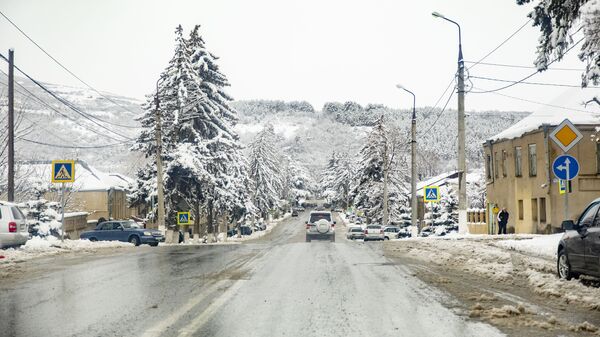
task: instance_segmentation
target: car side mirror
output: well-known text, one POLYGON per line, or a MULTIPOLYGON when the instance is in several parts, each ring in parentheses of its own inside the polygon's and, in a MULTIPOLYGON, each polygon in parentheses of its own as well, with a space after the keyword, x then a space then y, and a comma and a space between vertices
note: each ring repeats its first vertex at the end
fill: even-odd
POLYGON ((305 221, 305 224, 308 224, 308 221, 305 221))
POLYGON ((335 221, 333 221, 334 226, 337 222, 335 221))
POLYGON ((574 220, 566 220, 561 223, 561 228, 566 231, 567 230, 573 230, 577 229, 577 225, 572 221, 574 220))

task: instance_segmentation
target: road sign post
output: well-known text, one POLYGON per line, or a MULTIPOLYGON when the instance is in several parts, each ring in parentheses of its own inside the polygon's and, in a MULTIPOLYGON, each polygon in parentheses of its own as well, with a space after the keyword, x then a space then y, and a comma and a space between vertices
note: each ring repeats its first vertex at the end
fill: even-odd
POLYGON ((65 234, 66 234, 65 229, 64 217, 66 202, 66 183, 73 183, 75 180, 75 162, 72 160, 53 160, 51 166, 52 164, 52 175, 51 179, 52 183, 60 183, 61 185, 59 193, 60 193, 61 199, 60 203, 61 205, 61 242, 64 242, 65 234))
POLYGON ((553 164, 553 170, 555 175, 560 179, 565 180, 564 219, 569 219, 568 204, 570 181, 578 175, 579 171, 579 164, 575 158, 566 153, 579 142, 583 137, 580 131, 566 118, 562 123, 557 126, 550 135, 550 137, 563 151, 563 155, 556 158, 553 164))
POLYGON ((431 221, 431 225, 433 225, 433 220, 434 204, 432 203, 439 202, 440 198, 439 190, 439 186, 425 186, 424 189, 424 211, 426 208, 426 203, 430 203, 431 204, 430 211, 431 221))

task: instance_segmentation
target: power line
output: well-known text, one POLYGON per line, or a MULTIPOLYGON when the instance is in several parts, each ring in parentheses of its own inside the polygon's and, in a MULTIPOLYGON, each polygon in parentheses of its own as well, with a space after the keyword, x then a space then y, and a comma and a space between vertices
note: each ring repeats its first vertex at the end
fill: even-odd
POLYGON ((75 146, 65 145, 53 144, 42 142, 32 140, 22 137, 15 137, 18 139, 23 141, 41 145, 59 148, 80 149, 87 149, 104 148, 118 146, 127 144, 132 142, 124 142, 109 144, 102 145, 88 146, 75 146))
MULTIPOLYGON (((515 81, 505 86, 494 89, 481 91, 471 91, 471 93, 481 94, 486 93, 491 93, 499 91, 506 89, 523 82, 534 76, 540 72, 541 71, 537 70, 536 71, 532 73, 517 81, 515 81)), ((582 42, 584 38, 582 38, 573 44, 564 52, 562 56, 566 55, 566 54, 581 42, 582 42)), ((559 58, 555 58, 555 59, 551 61, 546 65, 549 66, 559 60, 559 58)))
POLYGON ((454 92, 454 89, 453 89, 450 94, 444 106, 441 110, 436 117, 436 118, 434 121, 424 134, 426 134, 426 136, 436 124, 439 119, 445 110, 450 101, 453 96, 454 92))
POLYGON ((57 64, 63 69, 75 78, 80 82, 95 92, 99 95, 122 109, 131 113, 136 114, 136 113, 131 111, 123 106, 117 102, 106 96, 96 89, 84 81, 67 68, 61 63, 51 55, 20 28, 1 11, 0 10, 0 14, 14 27, 22 34, 39 49, 57 64))
MULTIPOLYGON (((532 69, 539 69, 535 66, 517 65, 510 64, 494 63, 476 62, 470 61, 464 61, 465 63, 469 63, 489 66, 506 67, 511 68, 532 69)), ((549 68, 546 70, 567 71, 575 71, 580 72, 585 71, 584 69, 570 68, 549 68)))
MULTIPOLYGON (((110 132, 123 138, 129 140, 133 139, 129 137, 112 130, 94 120, 97 119, 106 123, 111 124, 110 122, 104 121, 94 116, 88 114, 74 106, 74 105, 47 88, 39 82, 30 76, 18 67, 15 65, 13 65, 18 71, 47 93, 66 106, 88 120, 102 128, 110 132)), ((0 57, 7 60, 4 56, 0 52, 0 57)))
MULTIPOLYGON (((80 124, 80 122, 74 119, 68 115, 60 111, 43 100, 34 94, 18 82, 14 82, 32 97, 36 99, 39 103, 45 106, 53 111, 58 114, 78 125, 84 127, 93 133, 97 134, 97 135, 113 139, 105 133, 102 133, 93 129, 80 124)), ((6 73, 0 68, 0 72, 6 75, 6 73)), ((24 96, 26 96, 17 90, 15 90, 19 93, 24 96)), ((1 83, 5 86, 7 84, 1 83)))
MULTIPOLYGON (((563 87, 578 88, 582 88, 581 85, 571 85, 567 84, 551 83, 537 82, 533 82, 521 81, 520 84, 537 85, 546 86, 563 87)), ((502 82, 507 83, 514 83, 518 81, 501 79, 485 77, 475 76, 469 76, 472 78, 476 79, 480 79, 490 81, 502 82)), ((600 88, 600 87, 589 86, 584 88, 583 89, 589 88, 590 89, 596 89, 600 88)))
POLYGON ((527 21, 514 32, 503 41, 496 47, 476 62, 475 62, 467 69, 470 69, 481 63, 484 60, 500 48, 511 39, 525 27, 531 20, 532 19, 528 19, 527 21))
MULTIPOLYGON (((590 113, 590 111, 589 110, 585 110, 557 105, 545 103, 528 99, 526 99, 505 94, 496 92, 492 92, 493 94, 512 99, 526 102, 540 105, 545 106, 562 109, 570 111, 575 111, 579 112, 590 113)), ((476 88, 476 89, 481 90, 480 88, 476 88)))

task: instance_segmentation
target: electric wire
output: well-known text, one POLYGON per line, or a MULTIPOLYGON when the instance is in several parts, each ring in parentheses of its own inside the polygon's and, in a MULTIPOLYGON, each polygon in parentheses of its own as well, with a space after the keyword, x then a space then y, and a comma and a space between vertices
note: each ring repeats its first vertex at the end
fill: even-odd
MULTIPOLYGON (((511 87, 521 83, 525 81, 534 76, 540 72, 541 71, 537 70, 536 71, 530 74, 519 80, 513 82, 505 86, 489 90, 477 91, 471 91, 471 93, 480 94, 497 92, 511 87)), ((562 56, 566 55, 567 53, 584 40, 583 36, 582 38, 575 43, 570 46, 563 54, 562 56)), ((559 58, 555 58, 546 65, 549 66, 559 60, 559 58)))
MULTIPOLYGON (((572 88, 591 89, 599 89, 600 87, 593 86, 581 87, 581 85, 575 85, 555 83, 535 82, 533 82, 521 81, 520 84, 536 85, 543 86, 566 87, 572 88)), ((502 79, 485 77, 477 76, 471 76, 471 78, 492 81, 508 83, 513 83, 517 81, 502 79)))
MULTIPOLYGON (((505 67, 510 68, 531 69, 538 69, 538 68, 534 66, 518 65, 511 64, 493 63, 479 62, 467 61, 463 61, 466 63, 470 64, 474 64, 476 63, 480 65, 490 66, 505 67)), ((575 71, 580 72, 585 71, 584 69, 570 68, 549 68, 546 70, 565 71, 575 71)))
MULTIPOLYGON (((94 116, 92 116, 79 109, 69 102, 52 91, 30 76, 22 70, 17 66, 13 64, 14 68, 16 69, 23 75, 51 96, 69 108, 83 117, 87 119, 98 126, 114 134, 127 140, 131 140, 133 139, 113 130, 101 124, 93 119, 98 119, 94 116)), ((0 57, 7 61, 9 60, 0 53, 0 57)), ((99 119, 106 123, 111 124, 103 120, 99 119)))
POLYGON ((104 148, 118 146, 132 143, 130 142, 123 142, 110 144, 86 146, 64 145, 47 143, 33 140, 22 137, 15 137, 15 138, 23 141, 32 143, 40 145, 48 146, 57 148, 80 149, 89 149, 104 148))
MULTIPOLYGON (((95 92, 99 95, 115 105, 128 112, 136 114, 136 113, 131 111, 109 97, 106 96, 83 80, 71 71, 65 66, 55 58, 51 55, 43 48, 37 43, 27 34, 9 18, 0 10, 0 14, 14 27, 47 56, 63 69, 80 82, 95 92)), ((139 127, 125 126, 120 127, 137 128, 139 127)))
MULTIPOLYGON (((18 86, 26 92, 32 97, 36 99, 39 103, 65 118, 76 124, 85 128, 93 133, 103 137, 113 139, 113 138, 104 133, 101 132, 83 125, 78 121, 74 119, 68 115, 60 111, 34 94, 18 82, 15 82, 18 86)), ((21 92, 17 89, 14 90, 24 96, 27 96, 21 92)), ((7 76, 7 74, 0 68, 0 72, 7 76)), ((6 86, 8 84, 1 83, 6 86)))

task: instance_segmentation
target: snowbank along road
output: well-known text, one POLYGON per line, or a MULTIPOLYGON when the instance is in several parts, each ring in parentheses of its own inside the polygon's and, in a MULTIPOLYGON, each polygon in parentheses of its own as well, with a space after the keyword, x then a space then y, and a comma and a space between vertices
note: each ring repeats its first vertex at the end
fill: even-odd
POLYGON ((503 333, 491 325, 468 317, 468 312, 448 305, 452 298, 420 281, 407 268, 384 257, 383 244, 379 242, 352 242, 345 239, 343 226, 338 227, 336 242, 304 242, 304 216, 283 221, 268 235, 244 244, 213 246, 178 246, 125 248, 115 252, 81 256, 70 255, 25 262, 16 274, 5 277, 0 287, 0 330, 7 336, 343 336, 499 336, 503 333))

